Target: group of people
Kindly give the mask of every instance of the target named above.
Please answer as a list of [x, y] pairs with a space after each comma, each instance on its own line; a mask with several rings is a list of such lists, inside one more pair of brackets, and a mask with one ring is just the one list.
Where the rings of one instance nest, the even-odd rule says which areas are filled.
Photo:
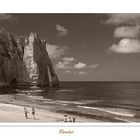
[[[67, 115], [66, 113], [64, 116], [64, 120], [62, 121], [67, 122], [76, 122], [76, 117], [72, 117]], [[26, 107], [24, 107], [24, 111], [25, 117], [27, 120], [29, 118], [28, 115], [29, 112]], [[36, 108], [32, 107], [32, 113], [31, 111], [32, 115], [32, 119], [35, 119], [35, 109]]]
[[[28, 114], [29, 112], [25, 106], [24, 109], [25, 118], [28, 119]], [[32, 119], [35, 119], [35, 109], [36, 108], [32, 107]]]
[[76, 117], [73, 117], [69, 116], [69, 118], [67, 114], [64, 115], [64, 120], [62, 121], [67, 122], [76, 122]]

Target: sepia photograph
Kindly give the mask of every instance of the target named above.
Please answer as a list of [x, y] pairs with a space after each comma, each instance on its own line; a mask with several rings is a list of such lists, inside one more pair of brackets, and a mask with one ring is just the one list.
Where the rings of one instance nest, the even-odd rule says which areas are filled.
[[51, 14], [49, 13], [28, 13], [24, 14], [18, 13], [1, 13], [0, 16], [0, 122], [27, 122], [64, 123], [94, 123], [111, 122], [116, 123], [120, 122], [125, 123], [140, 122], [140, 44], [140, 13], [74, 13], [76, 14], [68, 13]]

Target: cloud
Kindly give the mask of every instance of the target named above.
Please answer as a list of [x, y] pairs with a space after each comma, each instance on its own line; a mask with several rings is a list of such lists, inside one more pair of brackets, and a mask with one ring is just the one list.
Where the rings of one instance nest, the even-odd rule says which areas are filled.
[[100, 65], [98, 64], [93, 64], [88, 66], [90, 67], [88, 68], [96, 68]]
[[116, 25], [124, 24], [135, 25], [140, 23], [140, 14], [132, 14], [126, 13], [122, 14], [118, 13], [120, 14], [113, 14], [107, 15], [110, 17], [103, 23]]
[[69, 65], [71, 64], [66, 62], [61, 62], [59, 61], [56, 65], [56, 69], [68, 69], [73, 68]]
[[69, 70], [64, 71], [67, 73], [71, 73], [71, 71]]
[[140, 29], [140, 26], [120, 26], [122, 27], [117, 27], [114, 32], [114, 37], [117, 38], [134, 38], [138, 37]]
[[57, 63], [55, 68], [61, 70], [65, 70], [65, 73], [70, 73], [72, 69], [73, 70], [77, 70], [75, 71], [83, 69], [84, 68], [90, 69], [93, 68], [91, 69], [96, 68], [100, 65], [98, 64], [94, 64], [88, 65], [84, 63], [80, 62], [76, 63], [75, 61], [77, 60], [73, 57], [66, 57], [62, 58], [62, 61], [60, 61]]
[[66, 57], [64, 57], [62, 62], [59, 61], [56, 65], [56, 69], [72, 69], [73, 67], [73, 62], [71, 60], [73, 59], [69, 59]]
[[63, 46], [65, 47], [55, 45], [47, 44], [46, 43], [46, 48], [48, 53], [50, 57], [50, 58], [55, 59], [61, 56], [63, 56], [68, 49], [68, 47]]
[[62, 60], [62, 62], [58, 62], [58, 64], [56, 64], [56, 68], [59, 69], [72, 69], [74, 64], [74, 61], [76, 61], [76, 59], [72, 57], [64, 57]]
[[130, 39], [126, 38], [127, 39], [123, 39], [118, 43], [120, 44], [115, 45], [117, 44], [113, 44], [109, 49], [110, 52], [120, 53], [124, 54], [123, 53], [125, 54], [132, 53], [140, 53], [140, 45], [139, 41], [138, 41], [134, 39]]
[[65, 57], [64, 56], [63, 61], [75, 61], [75, 58], [71, 57]]
[[74, 65], [75, 70], [76, 69], [80, 69], [88, 67], [87, 66], [87, 64], [79, 62], [79, 63]]
[[68, 33], [69, 32], [68, 29], [67, 29], [62, 26], [57, 24], [56, 27], [57, 32], [58, 30], [58, 36], [66, 36]]
[[118, 26], [114, 31], [114, 37], [117, 38], [121, 38], [121, 39], [118, 44], [114, 44], [108, 49], [110, 53], [111, 52], [119, 53], [123, 54], [134, 53], [140, 53], [140, 44], [139, 40], [140, 28], [140, 14], [110, 14], [108, 18], [104, 23], [109, 24], [115, 25]]
[[11, 20], [16, 19], [16, 16], [14, 16], [10, 14], [1, 13], [0, 16], [0, 21], [7, 20]]
[[56, 64], [56, 68], [59, 69], [80, 69], [88, 67], [87, 66], [87, 64], [79, 62], [78, 64], [74, 64], [72, 61], [68, 61], [64, 60], [66, 61], [63, 60], [61, 63], [60, 61]]
[[79, 71], [78, 74], [79, 75], [87, 75], [88, 73], [83, 71]]

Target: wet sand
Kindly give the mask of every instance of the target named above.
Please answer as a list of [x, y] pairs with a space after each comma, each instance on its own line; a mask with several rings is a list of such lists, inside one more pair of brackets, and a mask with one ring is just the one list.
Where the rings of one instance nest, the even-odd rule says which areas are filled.
[[[86, 122], [84, 123], [91, 122], [140, 122], [140, 113], [136, 114], [135, 112], [130, 112], [129, 110], [123, 109], [119, 109], [93, 107], [88, 107], [80, 105], [74, 106], [73, 103], [66, 103], [65, 101], [61, 102], [56, 100], [47, 99], [43, 99], [39, 96], [33, 96], [29, 94], [4, 94], [0, 95], [0, 122], [58, 122], [62, 123], [64, 118], [65, 113], [68, 117], [72, 117], [76, 118], [76, 122]], [[29, 112], [28, 114], [29, 118], [27, 120], [25, 117], [24, 111], [24, 107], [26, 107]], [[32, 107], [34, 107], [36, 112], [35, 116], [34, 120], [33, 117], [31, 113], [32, 111]], [[138, 117], [135, 116], [137, 115]]]
[[[41, 103], [43, 102], [37, 103], [40, 101], [30, 98], [26, 97], [23, 95], [0, 95], [0, 122], [58, 122], [62, 123], [63, 121], [64, 116], [65, 112], [60, 111], [60, 114], [58, 110], [59, 106], [58, 104], [47, 104]], [[76, 118], [76, 122], [99, 122], [98, 120], [89, 118], [83, 117], [69, 113], [67, 115], [71, 117], [75, 117]], [[28, 115], [28, 119], [25, 118], [24, 109], [25, 106], [29, 112]], [[32, 107], [35, 107], [35, 111], [36, 111], [35, 115], [35, 119], [33, 119], [32, 112]]]

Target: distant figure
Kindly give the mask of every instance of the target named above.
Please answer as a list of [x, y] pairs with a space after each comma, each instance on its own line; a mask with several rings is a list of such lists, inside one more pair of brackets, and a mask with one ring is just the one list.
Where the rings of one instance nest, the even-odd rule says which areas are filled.
[[63, 122], [64, 120], [64, 122], [68, 122], [67, 115], [65, 113], [64, 118]]
[[76, 122], [76, 117], [73, 117], [73, 122]]
[[73, 122], [72, 117], [69, 117], [69, 122]]
[[32, 114], [34, 120], [35, 118], [35, 110], [33, 106], [32, 108]]
[[26, 107], [24, 107], [25, 118], [28, 119], [28, 109], [27, 111]]

